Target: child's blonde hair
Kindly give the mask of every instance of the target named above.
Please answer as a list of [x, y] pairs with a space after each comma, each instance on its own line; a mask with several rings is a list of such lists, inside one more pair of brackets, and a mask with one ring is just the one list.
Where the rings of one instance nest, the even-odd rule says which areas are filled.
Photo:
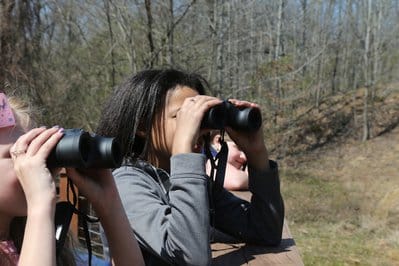
[[11, 96], [12, 97], [8, 97], [8, 100], [15, 117], [16, 123], [19, 126], [25, 131], [27, 131], [37, 126], [37, 111], [27, 102], [15, 97]]

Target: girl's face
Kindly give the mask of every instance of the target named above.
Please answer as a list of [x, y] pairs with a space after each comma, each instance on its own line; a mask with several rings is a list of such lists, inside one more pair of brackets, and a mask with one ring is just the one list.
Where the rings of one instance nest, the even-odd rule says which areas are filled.
[[0, 214], [5, 215], [10, 217], [21, 216], [26, 216], [26, 200], [22, 188], [14, 171], [12, 159], [11, 159], [9, 150], [18, 137], [23, 134], [23, 130], [17, 126], [18, 127], [12, 127], [0, 128], [0, 167], [1, 171], [0, 180]]
[[231, 164], [238, 169], [241, 169], [245, 163], [246, 163], [247, 159], [243, 151], [241, 151], [237, 145], [233, 142], [231, 141], [227, 141], [228, 149], [228, 155], [227, 162]]
[[157, 163], [159, 167], [166, 169], [168, 168], [169, 162], [172, 152], [172, 146], [176, 128], [176, 124], [177, 114], [181, 107], [185, 99], [189, 97], [193, 97], [199, 94], [197, 91], [191, 88], [183, 86], [178, 86], [174, 89], [169, 90], [166, 96], [165, 103], [164, 112], [157, 116], [159, 120], [156, 120], [151, 132], [151, 139], [153, 152], [156, 158]]

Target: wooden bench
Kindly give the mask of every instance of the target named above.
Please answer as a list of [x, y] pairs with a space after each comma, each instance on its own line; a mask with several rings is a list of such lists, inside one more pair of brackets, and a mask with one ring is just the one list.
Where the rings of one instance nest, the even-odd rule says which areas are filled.
[[[283, 231], [283, 235], [281, 243], [278, 247], [270, 247], [251, 245], [243, 243], [234, 244], [228, 243], [214, 243], [211, 245], [212, 251], [212, 259], [213, 257], [212, 265], [304, 265], [294, 240], [285, 220]], [[250, 201], [251, 193], [247, 191], [243, 192], [232, 192], [237, 196]]]

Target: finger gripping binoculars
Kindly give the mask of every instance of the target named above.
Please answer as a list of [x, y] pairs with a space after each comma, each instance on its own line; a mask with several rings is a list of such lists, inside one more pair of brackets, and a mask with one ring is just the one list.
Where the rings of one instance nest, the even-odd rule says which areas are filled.
[[123, 158], [119, 144], [115, 139], [101, 136], [95, 134], [91, 134], [81, 129], [64, 129], [64, 135], [53, 149], [47, 159], [47, 165], [49, 168], [62, 167], [87, 168], [115, 168], [120, 166]]
[[234, 105], [228, 101], [223, 101], [222, 103], [209, 109], [205, 114], [201, 123], [201, 128], [206, 129], [222, 129], [226, 127], [230, 127], [234, 129], [234, 130], [250, 132], [255, 131], [259, 129], [262, 123], [261, 111], [257, 108], [253, 108], [249, 107], [245, 108], [239, 108]]

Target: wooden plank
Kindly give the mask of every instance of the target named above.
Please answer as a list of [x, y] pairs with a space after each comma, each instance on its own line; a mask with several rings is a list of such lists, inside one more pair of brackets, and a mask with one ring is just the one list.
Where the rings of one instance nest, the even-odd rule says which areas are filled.
[[[212, 251], [212, 265], [218, 265], [222, 266], [229, 265], [298, 265], [304, 265], [297, 248], [286, 221], [285, 220], [283, 230], [283, 235], [281, 243], [278, 247], [273, 247], [259, 246], [242, 243], [214, 243], [211, 245]], [[251, 196], [251, 192], [233, 192], [238, 196], [244, 199], [249, 200]]]

